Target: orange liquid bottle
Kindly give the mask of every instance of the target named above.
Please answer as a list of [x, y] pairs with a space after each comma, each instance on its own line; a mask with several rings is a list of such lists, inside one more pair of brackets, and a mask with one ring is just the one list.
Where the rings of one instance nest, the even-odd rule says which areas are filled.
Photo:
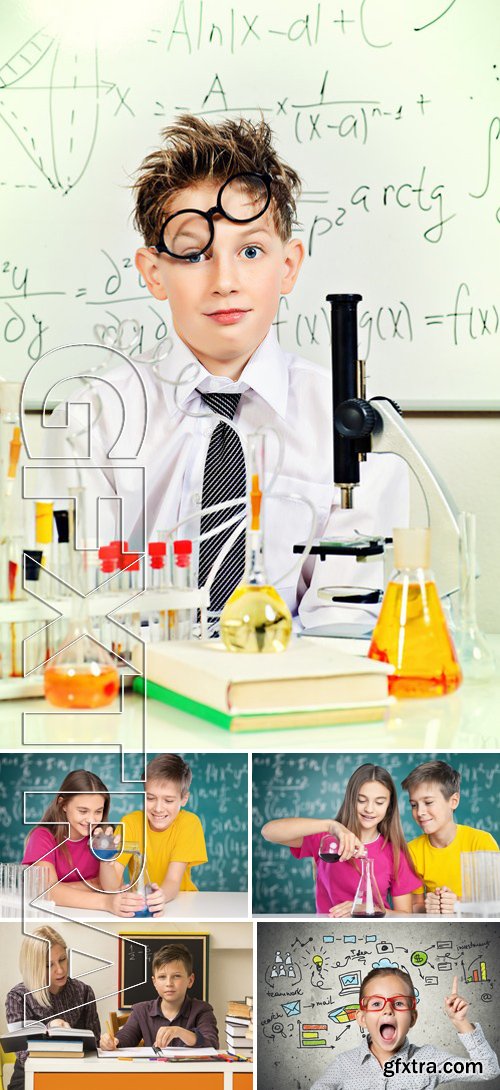
[[432, 697], [453, 692], [461, 683], [462, 675], [454, 647], [449, 633], [432, 573], [429, 569], [430, 545], [430, 531], [426, 529], [394, 530], [394, 555], [396, 567], [386, 590], [368, 654], [370, 658], [392, 664], [396, 670], [389, 678], [389, 693], [399, 698]]

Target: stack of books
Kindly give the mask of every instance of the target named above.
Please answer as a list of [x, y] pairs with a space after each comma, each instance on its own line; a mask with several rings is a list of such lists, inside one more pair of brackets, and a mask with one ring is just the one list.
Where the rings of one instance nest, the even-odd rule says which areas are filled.
[[79, 1059], [83, 1058], [84, 1054], [83, 1045], [83, 1040], [75, 1038], [71, 1040], [44, 1040], [33, 1040], [28, 1043], [28, 1056], [31, 1058], [39, 1058], [48, 1059], [52, 1058]]
[[91, 1030], [76, 1028], [49, 1027], [39, 1023], [33, 1023], [27, 1027], [20, 1025], [0, 1037], [0, 1043], [5, 1052], [27, 1050], [30, 1057], [47, 1059], [54, 1058], [83, 1058], [85, 1052], [96, 1051], [96, 1040]]
[[[388, 705], [388, 674], [393, 670], [390, 665], [373, 661], [365, 657], [335, 650], [330, 639], [292, 640], [284, 655], [229, 654], [220, 641], [174, 641], [147, 645], [147, 684], [142, 677], [134, 680], [134, 688], [153, 698], [202, 718], [233, 732], [365, 722], [383, 719]], [[134, 665], [141, 670], [140, 650], [133, 658]]]
[[226, 1017], [226, 1028], [227, 1050], [230, 1055], [239, 1056], [245, 1059], [251, 1059], [253, 1050], [253, 1000], [252, 996], [246, 996], [244, 1000], [234, 1000], [229, 1002]]

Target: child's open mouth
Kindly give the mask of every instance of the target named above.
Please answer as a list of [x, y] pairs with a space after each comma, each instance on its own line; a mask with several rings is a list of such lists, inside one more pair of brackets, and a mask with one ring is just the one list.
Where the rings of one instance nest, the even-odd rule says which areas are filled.
[[379, 1027], [380, 1035], [384, 1041], [389, 1044], [393, 1043], [397, 1035], [397, 1030], [396, 1026], [392, 1023], [388, 1022], [382, 1022]]

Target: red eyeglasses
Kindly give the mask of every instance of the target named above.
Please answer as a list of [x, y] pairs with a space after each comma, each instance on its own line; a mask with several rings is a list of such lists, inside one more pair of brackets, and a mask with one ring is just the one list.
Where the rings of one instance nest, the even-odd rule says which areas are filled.
[[416, 997], [407, 995], [397, 995], [386, 997], [374, 995], [360, 997], [360, 1007], [363, 1011], [374, 1012], [379, 1012], [383, 1010], [388, 1003], [395, 1012], [404, 1012], [416, 1009]]

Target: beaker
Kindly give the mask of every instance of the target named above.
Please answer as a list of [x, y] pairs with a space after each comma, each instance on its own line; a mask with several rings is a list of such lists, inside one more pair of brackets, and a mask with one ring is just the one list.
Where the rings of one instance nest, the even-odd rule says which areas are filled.
[[376, 660], [390, 663], [395, 669], [388, 679], [389, 694], [399, 697], [432, 697], [452, 692], [461, 684], [462, 676], [455, 650], [446, 623], [433, 575], [429, 568], [430, 552], [430, 529], [397, 529], [393, 530], [395, 570], [386, 589], [379, 617], [374, 630], [368, 656]]
[[338, 862], [340, 858], [340, 850], [338, 837], [333, 834], [325, 833], [321, 838], [319, 850], [319, 857], [323, 862], [330, 863]]
[[385, 916], [386, 910], [382, 897], [379, 890], [374, 871], [374, 860], [366, 856], [360, 858], [361, 868], [361, 876], [353, 902], [351, 916], [355, 918], [379, 918]]
[[246, 561], [244, 577], [225, 604], [220, 620], [220, 633], [228, 651], [251, 653], [272, 653], [285, 651], [292, 632], [292, 619], [288, 607], [275, 588], [268, 584], [265, 573], [261, 506], [265, 469], [265, 436], [261, 432], [248, 436], [248, 464], [251, 483], [246, 534]]

